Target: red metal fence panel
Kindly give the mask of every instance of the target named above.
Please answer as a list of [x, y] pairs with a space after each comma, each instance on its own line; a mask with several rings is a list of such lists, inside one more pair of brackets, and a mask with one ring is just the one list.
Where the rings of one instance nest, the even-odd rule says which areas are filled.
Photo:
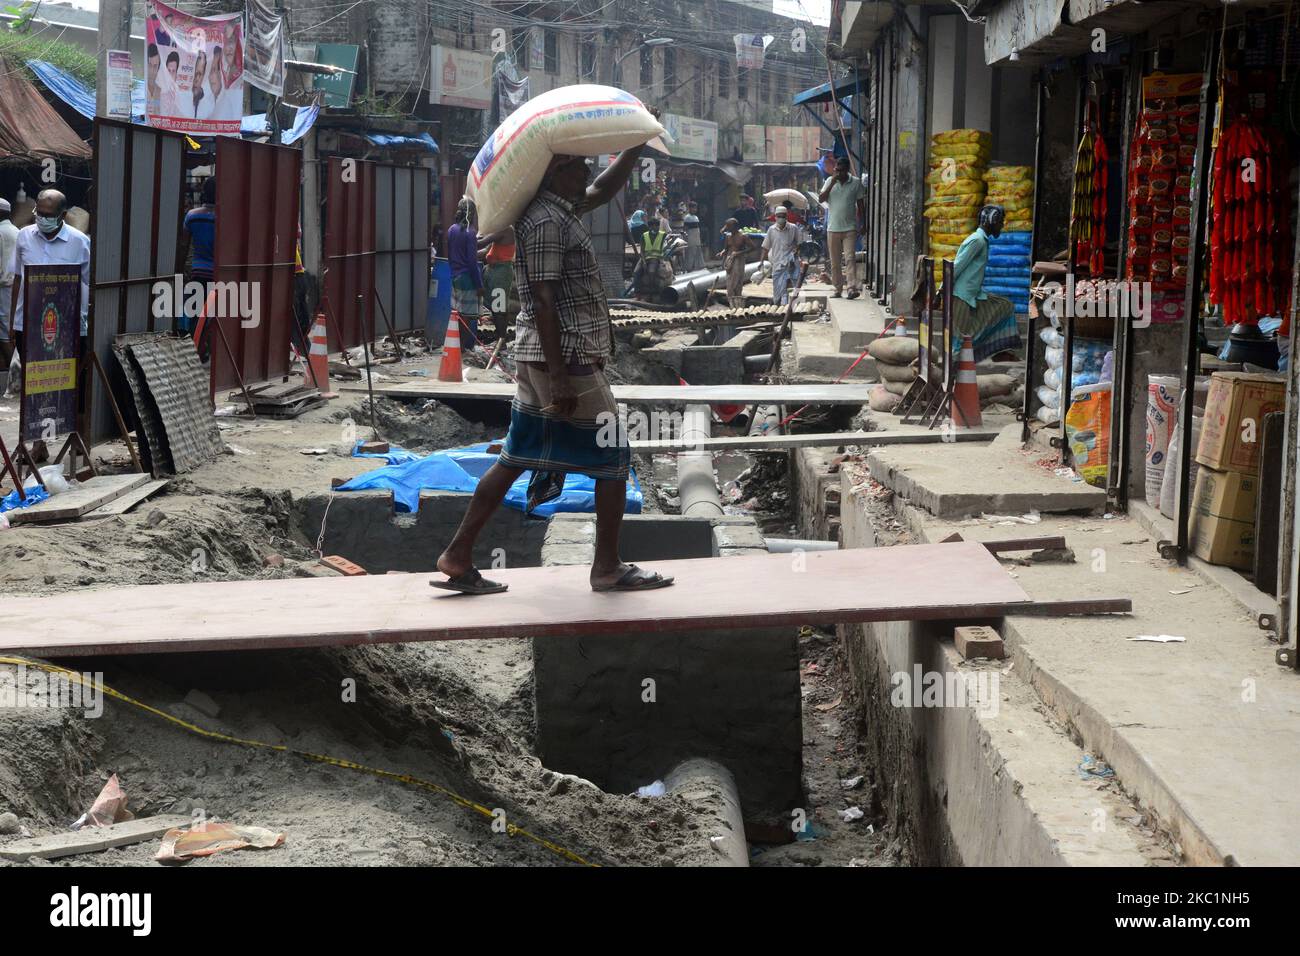
[[[215, 283], [235, 283], [224, 288], [236, 291], [236, 297], [253, 305], [254, 316], [217, 315], [209, 344], [213, 391], [234, 386], [285, 377], [289, 371], [293, 313], [293, 282], [299, 218], [301, 152], [285, 147], [221, 138], [217, 139], [217, 216], [215, 248]], [[223, 334], [235, 357], [233, 366], [221, 339]]]
[[[384, 334], [382, 320], [376, 316], [375, 295], [375, 181], [376, 163], [330, 156], [325, 171], [324, 299], [330, 352], [336, 352], [359, 345], [371, 333]], [[365, 302], [364, 317], [358, 306], [358, 295]]]

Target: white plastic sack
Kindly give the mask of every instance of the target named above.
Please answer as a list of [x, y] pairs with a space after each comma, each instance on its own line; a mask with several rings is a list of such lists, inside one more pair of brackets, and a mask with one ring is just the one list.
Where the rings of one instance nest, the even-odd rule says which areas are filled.
[[557, 88], [540, 94], [518, 108], [499, 126], [481, 148], [470, 167], [466, 194], [477, 207], [479, 235], [494, 233], [514, 223], [535, 195], [554, 155], [597, 156], [643, 145], [666, 131], [635, 96], [612, 87], [584, 84]]

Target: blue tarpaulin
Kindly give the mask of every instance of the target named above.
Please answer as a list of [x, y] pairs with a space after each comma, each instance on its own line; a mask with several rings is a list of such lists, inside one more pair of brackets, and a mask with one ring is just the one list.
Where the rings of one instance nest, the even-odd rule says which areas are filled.
[[[75, 110], [88, 119], [95, 118], [96, 92], [95, 87], [88, 87], [66, 71], [46, 61], [31, 58], [26, 63], [44, 85]], [[132, 84], [132, 104], [133, 122], [143, 124], [145, 111], [145, 81], [136, 79]]]
[[[96, 92], [95, 87], [88, 87], [65, 70], [43, 60], [31, 59], [25, 62], [47, 88], [88, 120], [95, 118]], [[289, 145], [301, 138], [313, 125], [319, 114], [319, 106], [298, 107], [292, 128], [281, 131], [281, 144]], [[138, 79], [133, 82], [132, 97], [133, 123], [145, 125], [146, 94], [144, 81]], [[241, 133], [248, 135], [265, 135], [269, 133], [266, 114], [255, 114], [241, 118]]]
[[[449, 450], [384, 466], [355, 477], [336, 490], [343, 491], [383, 489], [392, 491], [397, 512], [417, 511], [420, 492], [424, 489], [472, 493], [481, 477], [499, 457], [486, 451], [491, 443], [482, 443], [464, 448]], [[531, 514], [539, 518], [548, 518], [559, 512], [593, 512], [595, 504], [595, 481], [586, 475], [568, 474], [560, 497], [538, 507]], [[525, 472], [511, 487], [505, 498], [506, 506], [522, 511], [526, 510], [528, 483], [533, 473]], [[638, 514], [642, 511], [643, 498], [635, 472], [629, 474], [625, 513]], [[410, 454], [399, 449], [400, 456]]]
[[360, 135], [375, 145], [384, 146], [411, 147], [424, 149], [436, 154], [440, 151], [436, 142], [428, 132], [423, 132], [417, 136], [410, 136], [361, 131]]
[[[290, 145], [306, 134], [314, 124], [319, 114], [319, 105], [298, 108], [291, 128], [282, 130], [280, 136], [282, 145]], [[267, 116], [264, 112], [243, 117], [241, 123], [241, 133], [245, 135], [269, 135]]]

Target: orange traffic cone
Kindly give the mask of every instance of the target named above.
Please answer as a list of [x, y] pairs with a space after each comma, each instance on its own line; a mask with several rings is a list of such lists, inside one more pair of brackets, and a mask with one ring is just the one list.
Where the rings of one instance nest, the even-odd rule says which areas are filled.
[[326, 315], [319, 310], [309, 334], [309, 353], [307, 357], [309, 367], [304, 370], [303, 384], [309, 387], [317, 387], [322, 398], [334, 398], [338, 395], [330, 391], [329, 384], [328, 341], [326, 325]]
[[979, 393], [971, 335], [963, 335], [963, 339], [953, 392], [951, 417], [954, 425], [960, 427], [977, 427], [982, 425]]
[[459, 329], [460, 317], [458, 312], [454, 311], [450, 314], [443, 347], [443, 356], [438, 375], [438, 380], [446, 382], [463, 382], [463, 376]]

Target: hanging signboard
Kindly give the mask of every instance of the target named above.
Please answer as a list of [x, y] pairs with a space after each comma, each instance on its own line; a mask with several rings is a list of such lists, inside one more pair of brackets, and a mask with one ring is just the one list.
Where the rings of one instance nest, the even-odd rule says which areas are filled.
[[352, 44], [334, 44], [322, 43], [316, 45], [315, 60], [320, 63], [339, 67], [352, 72], [333, 74], [317, 74], [313, 76], [312, 86], [314, 90], [324, 91], [325, 96], [324, 105], [331, 108], [347, 109], [351, 104], [359, 57], [359, 46]]
[[132, 120], [131, 95], [133, 80], [132, 60], [130, 51], [118, 50], [110, 50], [106, 52], [107, 58], [107, 114], [110, 118], [121, 119], [128, 121]]
[[81, 266], [77, 264], [52, 264], [25, 267], [23, 277], [23, 350], [24, 364], [20, 418], [20, 437], [22, 441], [47, 440], [76, 431], [77, 397], [77, 371], [82, 293]]
[[245, 37], [244, 62], [244, 77], [248, 83], [274, 96], [283, 96], [285, 73], [285, 41], [284, 18], [278, 15], [260, 0], [246, 0], [243, 28]]
[[770, 35], [763, 35], [735, 34], [734, 39], [736, 52], [737, 66], [742, 69], [761, 69], [765, 61], [765, 49], [773, 42], [774, 37]]
[[673, 158], [716, 162], [717, 156], [718, 126], [715, 122], [673, 114], [664, 114], [662, 122], [672, 140], [668, 145], [669, 153]]
[[759, 163], [766, 162], [767, 147], [766, 142], [766, 127], [759, 125], [744, 125], [742, 132], [742, 162], [747, 163]]
[[491, 107], [493, 70], [492, 59], [487, 55], [450, 47], [434, 45], [431, 52], [430, 103], [436, 105], [455, 106], [474, 109], [487, 109]]
[[806, 126], [786, 127], [770, 126], [765, 129], [768, 144], [767, 161], [771, 163], [793, 164], [814, 163], [819, 159], [818, 145], [820, 138], [820, 128]]
[[243, 33], [240, 13], [203, 18], [183, 13], [155, 0], [146, 0], [147, 19], [146, 108], [148, 124], [157, 128], [197, 135], [239, 135], [243, 110]]

